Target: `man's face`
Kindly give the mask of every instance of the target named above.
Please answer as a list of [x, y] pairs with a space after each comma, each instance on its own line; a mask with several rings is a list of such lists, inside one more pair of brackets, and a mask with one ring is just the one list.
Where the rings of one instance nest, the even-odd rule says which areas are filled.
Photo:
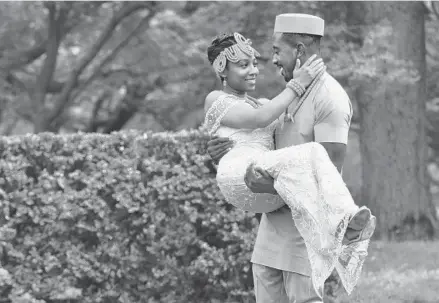
[[297, 48], [293, 47], [282, 39], [282, 33], [275, 33], [273, 36], [273, 56], [272, 61], [280, 70], [281, 74], [287, 82], [293, 78], [293, 71], [295, 67], [298, 53]]

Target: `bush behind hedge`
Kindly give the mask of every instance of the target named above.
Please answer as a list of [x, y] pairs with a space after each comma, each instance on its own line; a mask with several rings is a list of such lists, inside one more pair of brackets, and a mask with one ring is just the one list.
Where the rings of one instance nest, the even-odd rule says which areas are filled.
[[17, 137], [0, 138], [0, 235], [1, 241], [0, 302], [91, 302], [209, 302], [214, 299], [221, 302], [253, 300], [250, 258], [257, 222], [254, 216], [235, 209], [225, 202], [217, 187], [214, 175], [205, 164], [205, 147], [209, 136], [194, 130], [177, 133], [154, 133], [120, 132], [109, 135], [95, 134], [54, 135], [47, 133]]

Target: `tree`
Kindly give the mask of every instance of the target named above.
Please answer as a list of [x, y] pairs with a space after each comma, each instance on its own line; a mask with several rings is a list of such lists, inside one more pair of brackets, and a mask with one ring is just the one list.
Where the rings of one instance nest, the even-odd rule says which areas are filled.
[[[370, 207], [372, 211], [378, 215], [378, 226], [376, 234], [379, 238], [390, 240], [429, 238], [433, 236], [437, 227], [437, 220], [429, 189], [429, 178], [427, 174], [428, 147], [426, 137], [426, 106], [427, 98], [426, 89], [425, 32], [425, 8], [421, 2], [396, 2], [394, 3], [374, 3], [373, 9], [381, 14], [387, 13], [389, 22], [381, 20], [380, 26], [371, 29], [368, 45], [363, 48], [364, 53], [369, 51], [369, 57], [359, 65], [357, 74], [362, 73], [360, 88], [357, 92], [360, 114], [360, 129], [363, 181], [362, 202]], [[380, 53], [380, 57], [376, 58], [376, 53]]]
[[[99, 76], [102, 71], [134, 37], [147, 27], [157, 11], [157, 5], [153, 2], [124, 2], [120, 3], [98, 2], [38, 2], [29, 4], [11, 4], [7, 8], [11, 10], [19, 8], [29, 11], [33, 11], [43, 26], [35, 31], [30, 25], [26, 30], [33, 33], [34, 44], [23, 51], [18, 51], [13, 47], [3, 54], [0, 63], [1, 69], [11, 84], [20, 83], [27, 93], [31, 106], [19, 113], [24, 117], [32, 122], [34, 126], [34, 132], [49, 131], [57, 131], [64, 116], [65, 111], [86, 86], [88, 86]], [[78, 37], [78, 29], [83, 28], [84, 24], [90, 26], [93, 22], [96, 30], [82, 35], [82, 41], [89, 40], [85, 47], [78, 47], [75, 42]], [[134, 20], [134, 29], [126, 31], [127, 24], [122, 22], [129, 19]], [[74, 47], [78, 48], [79, 56], [70, 56]], [[111, 39], [115, 34], [119, 39]], [[16, 21], [23, 23], [21, 19]], [[64, 61], [68, 62], [67, 67]]]

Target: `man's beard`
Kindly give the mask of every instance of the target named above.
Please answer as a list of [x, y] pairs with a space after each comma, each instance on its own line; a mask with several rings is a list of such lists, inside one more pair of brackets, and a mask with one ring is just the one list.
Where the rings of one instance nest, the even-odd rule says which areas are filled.
[[284, 76], [283, 76], [285, 81], [288, 82], [293, 79], [293, 73], [290, 73], [292, 74], [286, 72], [285, 70], [284, 72]]
[[[280, 67], [279, 72], [280, 76], [282, 76], [287, 83], [288, 81], [292, 79], [292, 75], [291, 75], [282, 67]], [[290, 78], [291, 76], [291, 79]]]
[[283, 76], [285, 81], [287, 82], [293, 79], [294, 78], [294, 74], [293, 72], [295, 68], [295, 63], [291, 68], [287, 70], [288, 69], [283, 68]]

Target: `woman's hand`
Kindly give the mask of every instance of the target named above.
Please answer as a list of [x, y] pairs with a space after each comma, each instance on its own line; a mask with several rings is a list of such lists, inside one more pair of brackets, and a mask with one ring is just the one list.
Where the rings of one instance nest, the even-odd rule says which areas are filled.
[[300, 67], [300, 61], [301, 60], [297, 59], [295, 68], [293, 72], [293, 79], [300, 83], [304, 88], [307, 88], [315, 77], [322, 71], [326, 70], [326, 67], [321, 58], [314, 60], [318, 55], [314, 54]]

